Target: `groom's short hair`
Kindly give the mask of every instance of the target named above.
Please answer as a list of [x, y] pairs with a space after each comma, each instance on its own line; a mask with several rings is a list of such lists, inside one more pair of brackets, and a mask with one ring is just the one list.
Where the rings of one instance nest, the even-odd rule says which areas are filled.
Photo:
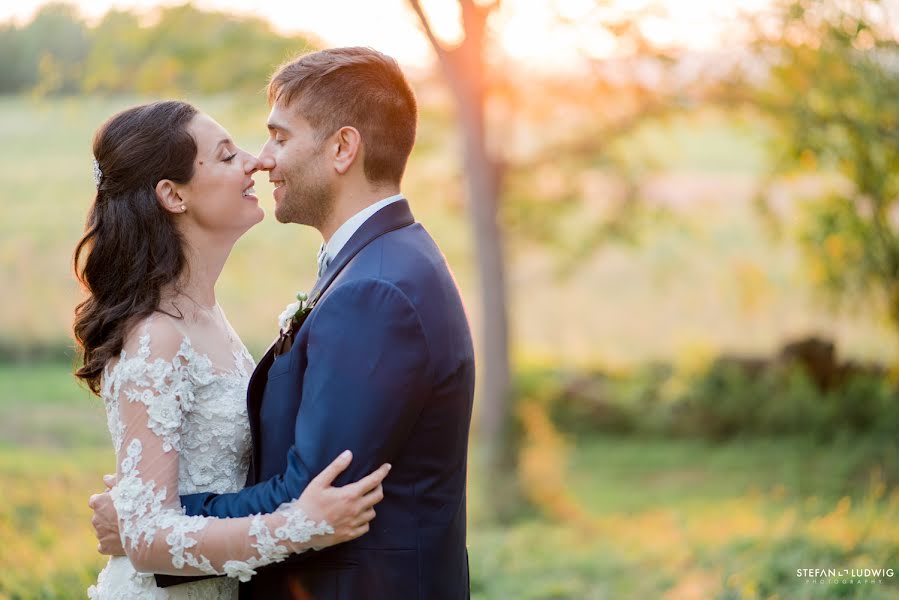
[[414, 94], [395, 59], [373, 49], [361, 47], [328, 49], [304, 55], [283, 65], [272, 75], [268, 88], [268, 103], [293, 108], [308, 121], [321, 142], [343, 126], [353, 126], [360, 132], [365, 150], [363, 167], [366, 178], [373, 183], [399, 183], [414, 143], [417, 123], [417, 106]]

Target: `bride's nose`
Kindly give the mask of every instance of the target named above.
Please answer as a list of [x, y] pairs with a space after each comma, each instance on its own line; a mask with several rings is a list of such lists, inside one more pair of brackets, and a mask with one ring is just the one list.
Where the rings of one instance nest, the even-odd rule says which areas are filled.
[[250, 153], [246, 153], [246, 155], [244, 163], [244, 167], [246, 174], [251, 175], [256, 172], [259, 171], [262, 165], [258, 158]]

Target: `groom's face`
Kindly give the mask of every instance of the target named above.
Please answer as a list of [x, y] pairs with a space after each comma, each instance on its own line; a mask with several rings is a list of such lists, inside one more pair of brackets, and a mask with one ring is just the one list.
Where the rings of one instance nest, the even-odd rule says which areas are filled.
[[327, 140], [320, 142], [310, 124], [292, 108], [274, 104], [268, 120], [269, 138], [258, 156], [263, 163], [273, 161], [275, 166], [269, 171], [269, 179], [274, 184], [275, 216], [278, 221], [284, 223], [297, 223], [320, 228], [328, 219], [333, 209], [335, 198], [333, 180], [333, 171], [326, 156]]

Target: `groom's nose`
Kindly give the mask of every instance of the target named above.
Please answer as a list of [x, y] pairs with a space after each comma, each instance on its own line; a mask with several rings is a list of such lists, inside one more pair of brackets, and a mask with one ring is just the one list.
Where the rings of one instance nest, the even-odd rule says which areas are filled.
[[272, 156], [261, 153], [258, 158], [259, 165], [259, 169], [265, 171], [269, 171], [275, 168], [276, 164], [275, 160]]
[[262, 147], [257, 157], [260, 165], [258, 169], [265, 171], [270, 171], [274, 169], [276, 164], [271, 146], [273, 141], [269, 140]]

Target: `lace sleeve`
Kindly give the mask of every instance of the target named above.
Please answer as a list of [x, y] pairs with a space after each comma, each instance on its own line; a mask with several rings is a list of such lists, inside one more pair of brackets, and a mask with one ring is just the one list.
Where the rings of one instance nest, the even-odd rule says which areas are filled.
[[157, 319], [143, 327], [136, 343], [127, 344], [120, 361], [111, 371], [107, 402], [114, 404], [119, 422], [115, 441], [117, 454], [117, 483], [110, 493], [118, 515], [123, 547], [136, 570], [162, 574], [191, 575], [226, 575], [246, 581], [255, 573], [255, 568], [283, 560], [290, 554], [313, 548], [313, 537], [334, 532], [326, 522], [313, 523], [294, 502], [283, 504], [274, 513], [231, 519], [187, 516], [180, 505], [178, 490], [180, 437], [183, 417], [192, 400], [192, 385], [188, 376], [183, 336], [170, 324]]

